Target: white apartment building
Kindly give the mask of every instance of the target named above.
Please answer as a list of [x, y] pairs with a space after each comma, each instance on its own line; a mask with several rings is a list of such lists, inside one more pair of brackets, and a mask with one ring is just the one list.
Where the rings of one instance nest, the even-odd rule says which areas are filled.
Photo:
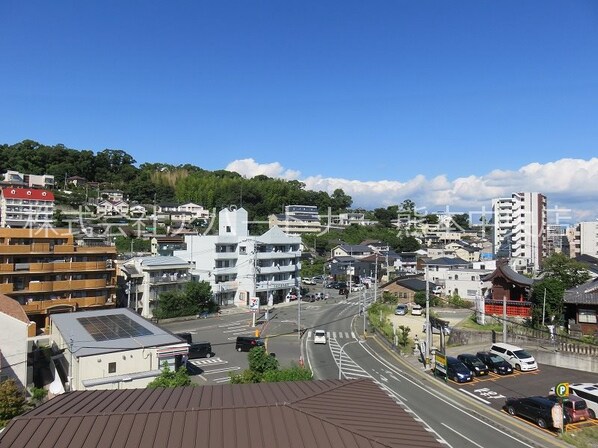
[[274, 214], [269, 216], [269, 228], [278, 227], [284, 232], [291, 235], [299, 235], [305, 233], [319, 233], [322, 229], [317, 206], [301, 205], [286, 205], [284, 214]]
[[12, 170], [8, 170], [4, 175], [4, 182], [13, 184], [15, 186], [23, 186], [31, 188], [53, 188], [55, 183], [54, 176], [46, 174], [42, 175], [26, 174]]
[[171, 291], [182, 290], [192, 278], [190, 272], [190, 265], [184, 260], [175, 256], [153, 256], [149, 257], [135, 257], [124, 262], [120, 267], [120, 273], [126, 286], [127, 301], [128, 307], [137, 311], [141, 316], [149, 319], [153, 317], [153, 311], [157, 304], [160, 294]]
[[9, 187], [0, 190], [0, 227], [21, 228], [34, 228], [52, 225], [54, 206], [54, 196], [52, 192], [44, 190], [25, 188], [15, 188]]
[[541, 268], [542, 259], [547, 256], [547, 207], [546, 197], [539, 193], [524, 192], [526, 193], [513, 193], [510, 198], [500, 198], [493, 200], [494, 230], [494, 253], [498, 256], [510, 258], [510, 264], [516, 270], [530, 272]]
[[581, 222], [577, 224], [573, 233], [573, 240], [571, 246], [571, 255], [574, 257], [581, 255], [587, 255], [598, 258], [598, 221], [593, 221], [589, 222]]
[[333, 224], [336, 226], [347, 227], [353, 224], [364, 226], [369, 226], [374, 225], [378, 223], [378, 221], [366, 219], [364, 213], [350, 212], [352, 213], [339, 213], [337, 217], [332, 219]]
[[288, 293], [300, 286], [300, 237], [288, 235], [276, 226], [259, 236], [249, 236], [247, 211], [241, 208], [232, 210], [226, 209], [220, 211], [218, 235], [185, 235], [186, 250], [175, 251], [174, 255], [188, 262], [192, 267], [191, 273], [197, 280], [210, 282], [216, 301], [219, 305], [249, 306], [250, 298], [258, 297], [263, 306], [271, 295], [274, 303], [282, 302]]
[[158, 219], [167, 219], [175, 223], [188, 224], [196, 220], [203, 220], [208, 221], [210, 217], [210, 212], [202, 206], [194, 203], [189, 202], [181, 205], [175, 204], [160, 204], [155, 212], [151, 217]]

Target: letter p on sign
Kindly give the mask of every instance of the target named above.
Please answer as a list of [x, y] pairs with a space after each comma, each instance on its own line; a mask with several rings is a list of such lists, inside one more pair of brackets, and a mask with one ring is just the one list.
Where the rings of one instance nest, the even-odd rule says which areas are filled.
[[569, 396], [569, 383], [559, 383], [555, 388], [555, 394], [559, 397], [563, 398]]

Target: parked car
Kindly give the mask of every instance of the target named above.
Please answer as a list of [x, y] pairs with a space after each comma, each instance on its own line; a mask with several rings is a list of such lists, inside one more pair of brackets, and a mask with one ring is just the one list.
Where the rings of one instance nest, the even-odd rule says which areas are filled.
[[327, 340], [326, 336], [326, 332], [325, 330], [317, 329], [319, 330], [315, 330], [314, 335], [314, 341], [313, 339], [314, 344], [326, 344]]
[[[588, 408], [589, 414], [592, 419], [596, 419], [598, 415], [598, 383], [570, 383], [569, 386], [569, 390], [570, 396], [577, 396], [585, 400]], [[554, 387], [552, 387], [549, 393], [554, 394]]]
[[520, 347], [509, 344], [501, 343], [494, 343], [491, 347], [490, 352], [494, 353], [502, 357], [513, 366], [512, 367], [520, 371], [527, 371], [536, 370], [538, 367], [536, 361], [533, 356]]
[[398, 304], [395, 310], [395, 315], [406, 315], [407, 313], [408, 308], [406, 304]]
[[243, 351], [248, 351], [255, 347], [262, 346], [266, 346], [262, 338], [256, 337], [238, 336], [236, 340], [236, 344], [235, 349], [240, 352]]
[[451, 356], [447, 356], [447, 377], [458, 383], [472, 381], [474, 376], [471, 370], [460, 361], [456, 358]]
[[421, 316], [423, 313], [423, 308], [421, 305], [415, 304], [411, 307], [411, 314]]
[[489, 371], [488, 367], [482, 362], [479, 358], [472, 354], [461, 354], [456, 357], [460, 361], [472, 371], [476, 375], [474, 376], [479, 376], [488, 375]]
[[513, 374], [513, 369], [510, 364], [501, 357], [487, 351], [476, 352], [476, 357], [486, 365], [490, 371], [500, 375]]
[[[535, 397], [515, 398], [507, 398], [505, 405], [506, 410], [510, 415], [523, 417], [534, 422], [542, 428], [554, 428], [554, 423], [552, 417], [552, 409], [555, 405], [554, 402], [544, 397], [534, 396]], [[567, 421], [566, 413], [563, 413], [563, 418], [565, 424]]]
[[[587, 404], [585, 400], [575, 395], [569, 395], [569, 397], [563, 399], [563, 405], [564, 411], [567, 415], [568, 422], [573, 423], [589, 420], [592, 418], [589, 411]], [[547, 398], [553, 402], [558, 403], [560, 402], [560, 398], [555, 395], [549, 395]]]
[[286, 302], [291, 301], [297, 300], [297, 295], [293, 293], [288, 293], [285, 298]]
[[317, 282], [313, 279], [308, 277], [302, 279], [302, 283], [309, 285], [315, 285], [316, 283]]

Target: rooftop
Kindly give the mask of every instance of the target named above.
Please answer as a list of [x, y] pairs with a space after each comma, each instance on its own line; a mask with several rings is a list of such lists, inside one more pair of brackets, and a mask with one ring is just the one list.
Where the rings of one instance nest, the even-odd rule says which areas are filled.
[[206, 386], [163, 389], [138, 389], [71, 392], [57, 397], [13, 420], [0, 436], [0, 446], [8, 447], [68, 446], [72, 448], [92, 448], [103, 446], [118, 448], [192, 448], [196, 447], [223, 448], [245, 447], [344, 448], [441, 447], [440, 442], [371, 380], [360, 379], [356, 380], [334, 380]]

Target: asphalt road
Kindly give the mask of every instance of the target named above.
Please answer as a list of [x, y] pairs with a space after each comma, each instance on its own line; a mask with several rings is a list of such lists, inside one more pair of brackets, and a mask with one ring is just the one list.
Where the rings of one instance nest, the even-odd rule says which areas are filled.
[[[436, 434], [438, 439], [453, 447], [501, 448], [562, 446], [554, 434], [513, 418], [500, 410], [504, 400], [503, 396], [545, 394], [556, 378], [587, 379], [588, 374], [542, 365], [539, 373], [515, 375], [509, 378], [489, 378], [464, 385], [444, 382], [422, 371], [421, 367], [409, 362], [371, 335], [363, 338], [363, 318], [359, 313], [362, 300], [362, 293], [354, 293], [348, 300], [332, 295], [331, 299], [301, 304], [300, 316], [297, 302], [271, 310], [267, 323], [262, 314], [258, 320], [258, 327], [266, 338], [268, 351], [275, 353], [282, 367], [302, 360], [313, 370], [315, 379], [338, 378], [341, 363], [343, 378], [370, 378], [376, 382], [398, 403]], [[246, 313], [163, 325], [173, 331], [190, 331], [195, 341], [209, 340], [212, 344], [215, 358], [195, 360], [199, 371], [193, 380], [199, 384], [218, 384], [227, 382], [230, 373], [237, 373], [247, 367], [247, 354], [235, 352], [234, 343], [237, 335], [251, 335], [256, 332], [252, 325], [252, 314]], [[313, 345], [313, 333], [314, 329], [324, 329], [328, 335], [328, 343], [324, 345]], [[297, 331], [299, 316], [304, 333], [301, 340]]]

